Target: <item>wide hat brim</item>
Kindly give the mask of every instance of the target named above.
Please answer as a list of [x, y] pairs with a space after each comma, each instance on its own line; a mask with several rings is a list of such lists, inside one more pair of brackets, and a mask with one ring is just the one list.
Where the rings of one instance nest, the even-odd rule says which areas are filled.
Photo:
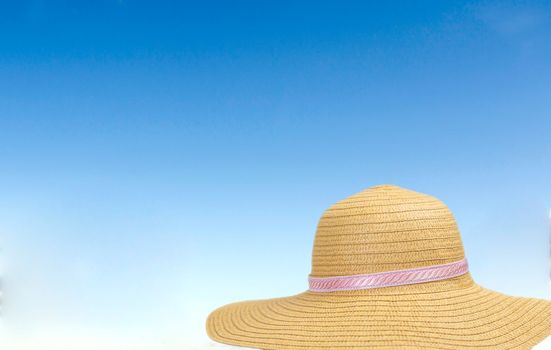
[[292, 349], [512, 349], [530, 349], [551, 334], [551, 301], [529, 298], [513, 297], [486, 289], [474, 283], [469, 274], [447, 280], [411, 285], [352, 291], [343, 291], [324, 293], [307, 291], [294, 296], [266, 300], [241, 302], [224, 306], [214, 311], [207, 319], [207, 332], [213, 340], [227, 344], [269, 350]]

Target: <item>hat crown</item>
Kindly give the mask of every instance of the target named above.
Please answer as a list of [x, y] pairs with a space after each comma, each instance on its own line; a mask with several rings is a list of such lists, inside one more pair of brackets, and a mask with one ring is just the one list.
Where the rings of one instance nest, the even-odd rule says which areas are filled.
[[457, 225], [452, 213], [444, 203], [432, 196], [391, 185], [382, 185], [369, 188], [334, 204], [324, 212], [318, 224], [312, 258], [312, 276], [318, 277], [343, 276], [392, 271], [451, 263], [464, 259], [463, 246]]

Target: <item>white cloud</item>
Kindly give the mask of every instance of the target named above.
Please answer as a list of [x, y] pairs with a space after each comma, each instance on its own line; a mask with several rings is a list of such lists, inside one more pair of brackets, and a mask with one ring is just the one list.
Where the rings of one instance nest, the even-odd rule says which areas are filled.
[[476, 17], [480, 20], [491, 30], [505, 36], [518, 36], [527, 35], [541, 28], [548, 21], [548, 14], [545, 10], [537, 8], [529, 7], [510, 6], [497, 4], [489, 6], [483, 6], [476, 8], [475, 13]]

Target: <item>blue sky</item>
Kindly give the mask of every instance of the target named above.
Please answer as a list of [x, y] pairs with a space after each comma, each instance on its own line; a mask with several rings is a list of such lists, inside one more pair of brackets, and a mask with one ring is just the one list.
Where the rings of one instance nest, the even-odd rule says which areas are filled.
[[50, 343], [79, 341], [89, 344], [153, 344], [171, 349], [207, 344], [202, 325], [209, 310], [228, 302], [292, 294], [305, 290], [314, 231], [320, 214], [329, 204], [375, 184], [392, 183], [435, 195], [447, 202], [457, 217], [475, 279], [483, 285], [512, 294], [549, 298], [548, 259], [551, 157], [551, 8], [546, 2], [443, 2], [439, 1], [341, 2], [203, 2], [195, 4], [160, 1], [24, 1], [0, 3], [0, 236], [3, 247], [11, 312], [6, 316], [18, 338], [44, 343], [43, 334], [51, 334]]

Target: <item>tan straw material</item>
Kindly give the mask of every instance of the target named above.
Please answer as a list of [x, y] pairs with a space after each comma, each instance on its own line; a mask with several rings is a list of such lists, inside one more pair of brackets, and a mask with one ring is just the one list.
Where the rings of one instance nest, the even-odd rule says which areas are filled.
[[[270, 350], [285, 349], [529, 349], [551, 334], [551, 301], [513, 297], [482, 288], [467, 274], [442, 280], [404, 285], [366, 289], [323, 292], [307, 291], [291, 297], [235, 303], [219, 308], [210, 315], [207, 321], [207, 332], [212, 339], [227, 344]], [[325, 211], [319, 222], [313, 249], [311, 277], [318, 278], [361, 275], [420, 268], [457, 262], [465, 258], [460, 235], [453, 216], [445, 204], [433, 197], [394, 186], [385, 185], [370, 188], [335, 204]]]

